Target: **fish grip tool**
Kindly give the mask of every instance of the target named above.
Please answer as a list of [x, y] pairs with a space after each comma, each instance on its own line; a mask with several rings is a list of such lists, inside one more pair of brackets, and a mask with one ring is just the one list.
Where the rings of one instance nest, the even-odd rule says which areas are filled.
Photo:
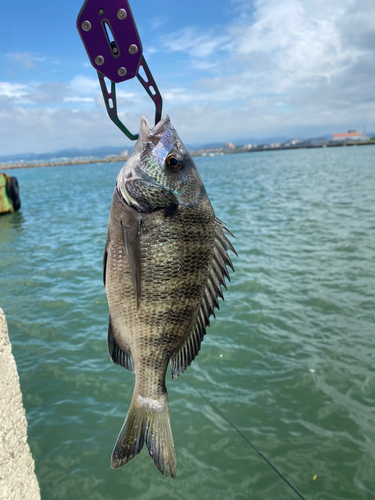
[[[78, 15], [76, 25], [92, 66], [96, 69], [107, 111], [110, 118], [123, 133], [131, 140], [138, 140], [138, 134], [132, 134], [119, 118], [117, 108], [116, 84], [137, 77], [155, 105], [155, 125], [160, 121], [162, 113], [162, 97], [143, 55], [143, 50], [141, 42], [128, 0], [86, 0], [83, 5]], [[111, 81], [109, 91], [105, 79], [105, 78]], [[140, 74], [141, 68], [145, 77]]]

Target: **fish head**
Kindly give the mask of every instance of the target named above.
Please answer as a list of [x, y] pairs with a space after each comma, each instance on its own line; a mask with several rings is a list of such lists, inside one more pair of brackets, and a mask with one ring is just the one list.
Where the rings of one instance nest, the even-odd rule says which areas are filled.
[[206, 192], [192, 157], [171, 124], [169, 116], [165, 116], [152, 130], [146, 118], [141, 118], [139, 137], [132, 153], [118, 175], [116, 184], [117, 190], [128, 205], [141, 212], [149, 212], [156, 209], [182, 206], [189, 207], [195, 206], [202, 197], [207, 197]]

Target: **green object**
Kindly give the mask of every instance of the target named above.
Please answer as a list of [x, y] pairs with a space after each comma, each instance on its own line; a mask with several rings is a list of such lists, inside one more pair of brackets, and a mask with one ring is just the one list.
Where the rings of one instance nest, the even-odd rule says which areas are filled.
[[[105, 81], [105, 75], [98, 71], [97, 72], [108, 115], [112, 121], [129, 139], [134, 141], [138, 139], [138, 134], [132, 134], [127, 127], [123, 124], [118, 115], [117, 109], [116, 86], [115, 82], [111, 81], [111, 91], [108, 90]], [[140, 65], [143, 69], [147, 79], [144, 79], [138, 72], [137, 78], [153, 101], [155, 105], [155, 125], [161, 120], [162, 110], [162, 98], [159, 90], [146, 62], [142, 56]]]
[[7, 183], [8, 183], [10, 179], [9, 175], [4, 173], [0, 173], [0, 214], [8, 213], [12, 213], [15, 211], [14, 208], [12, 199], [8, 196], [7, 189]]
[[100, 84], [106, 107], [108, 114], [110, 118], [125, 135], [131, 140], [137, 140], [139, 134], [132, 134], [125, 126], [121, 121], [118, 116], [117, 110], [116, 87], [115, 83], [111, 81], [111, 92], [109, 93], [107, 89], [106, 84], [104, 80], [104, 75], [98, 71], [98, 76]]

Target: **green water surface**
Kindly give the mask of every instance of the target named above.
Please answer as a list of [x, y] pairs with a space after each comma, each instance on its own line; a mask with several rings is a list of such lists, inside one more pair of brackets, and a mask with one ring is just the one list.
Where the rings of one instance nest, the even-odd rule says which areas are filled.
[[161, 476], [145, 450], [127, 465], [114, 471], [110, 469], [110, 455], [130, 402], [134, 379], [132, 374], [110, 362], [106, 344], [108, 310], [101, 275], [107, 222], [114, 182], [122, 164], [105, 164], [17, 170], [10, 173], [19, 179], [22, 207], [20, 212], [0, 217], [0, 305], [6, 313], [13, 350], [18, 366], [29, 427], [29, 439], [43, 500], [198, 499], [290, 500], [298, 497], [187, 382], [199, 388], [288, 478], [310, 500], [373, 500], [375, 496], [375, 147], [364, 147], [257, 153], [195, 159], [217, 215], [237, 237], [234, 243], [240, 257], [233, 259], [236, 270], [221, 308], [207, 333], [200, 354], [185, 374], [173, 382], [167, 374], [171, 419], [178, 464], [176, 481]]

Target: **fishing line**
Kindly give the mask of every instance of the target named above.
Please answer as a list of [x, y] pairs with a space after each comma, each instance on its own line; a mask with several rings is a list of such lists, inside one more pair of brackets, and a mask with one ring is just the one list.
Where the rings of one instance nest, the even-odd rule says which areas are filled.
[[203, 399], [227, 422], [262, 458], [290, 487], [302, 500], [307, 500], [293, 485], [263, 454], [235, 425], [206, 397], [203, 393], [189, 382], [190, 381], [185, 380], [194, 390], [198, 392]]

